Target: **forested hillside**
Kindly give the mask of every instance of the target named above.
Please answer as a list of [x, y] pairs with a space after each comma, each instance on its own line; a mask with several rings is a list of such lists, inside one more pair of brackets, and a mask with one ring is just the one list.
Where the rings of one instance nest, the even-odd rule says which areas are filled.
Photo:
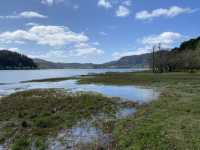
[[32, 59], [27, 57], [27, 56], [14, 52], [13, 52], [6, 50], [0, 50], [0, 70], [9, 69], [36, 69], [37, 67], [37, 66], [33, 61]]
[[200, 37], [198, 37], [198, 38], [183, 42], [180, 46], [180, 47], [172, 49], [172, 50], [167, 53], [163, 54], [165, 55], [160, 55], [160, 53], [158, 51], [155, 55], [155, 66], [157, 71], [160, 72], [165, 72], [170, 71], [168, 72], [177, 71], [189, 71], [197, 69], [200, 69]]

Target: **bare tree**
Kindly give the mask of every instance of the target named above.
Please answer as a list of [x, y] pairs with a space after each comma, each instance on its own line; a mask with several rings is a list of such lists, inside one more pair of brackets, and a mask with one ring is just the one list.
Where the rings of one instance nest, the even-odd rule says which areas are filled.
[[153, 48], [152, 57], [152, 72], [155, 73], [155, 54], [156, 46], [154, 44]]

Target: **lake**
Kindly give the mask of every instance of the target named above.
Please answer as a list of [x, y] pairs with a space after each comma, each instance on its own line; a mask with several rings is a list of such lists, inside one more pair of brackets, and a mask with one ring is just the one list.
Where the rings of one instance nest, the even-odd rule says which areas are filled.
[[98, 92], [108, 96], [120, 97], [127, 100], [131, 100], [136, 101], [140, 103], [144, 103], [156, 98], [159, 95], [156, 89], [151, 88], [147, 88], [136, 86], [121, 86], [101, 85], [91, 84], [81, 85], [77, 84], [75, 80], [70, 80], [58, 82], [47, 82], [41, 83], [37, 82], [33, 83], [19, 83], [22, 81], [37, 79], [51, 78], [62, 77], [67, 77], [83, 75], [94, 73], [117, 72], [135, 72], [140, 70], [142, 69], [52, 69], [50, 70], [19, 70], [11, 71], [13, 70], [0, 71], [0, 96], [4, 96], [18, 91], [22, 91], [26, 90], [44, 88], [62, 88], [67, 89], [73, 91], [89, 91]]
[[92, 73], [96, 73], [115, 72], [131, 72], [141, 70], [145, 70], [143, 69], [48, 69], [46, 70], [0, 70], [0, 84], [3, 83], [10, 83], [23, 81], [37, 79], [51, 78], [64, 77], [68, 77], [82, 75], [86, 75]]

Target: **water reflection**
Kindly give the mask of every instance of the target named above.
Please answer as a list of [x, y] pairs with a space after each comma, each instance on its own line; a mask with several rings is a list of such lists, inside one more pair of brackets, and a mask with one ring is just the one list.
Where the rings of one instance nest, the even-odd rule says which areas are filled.
[[35, 83], [21, 83], [2, 85], [0, 87], [0, 95], [7, 95], [14, 92], [19, 91], [34, 89], [56, 88], [62, 88], [74, 91], [89, 91], [98, 92], [108, 96], [115, 97], [120, 97], [124, 99], [129, 100], [135, 101], [140, 103], [144, 103], [154, 99], [156, 99], [159, 94], [155, 89], [146, 88], [135, 86], [116, 86], [106, 85], [86, 84], [83, 85], [77, 84], [75, 80], [66, 80], [68, 81], [55, 82]]

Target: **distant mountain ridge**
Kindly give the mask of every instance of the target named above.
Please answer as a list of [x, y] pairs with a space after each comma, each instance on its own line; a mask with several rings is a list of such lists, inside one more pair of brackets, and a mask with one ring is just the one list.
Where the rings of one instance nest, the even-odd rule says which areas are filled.
[[80, 68], [89, 69], [94, 68], [94, 65], [96, 64], [88, 63], [83, 63], [85, 64], [77, 63], [57, 63], [49, 61], [48, 61], [41, 59], [33, 59], [34, 61], [40, 69], [82, 69]]
[[56, 63], [40, 59], [34, 59], [34, 61], [38, 66], [39, 68], [44, 69], [72, 69], [70, 68], [77, 69], [90, 69], [107, 68], [127, 68], [144, 67], [149, 67], [149, 59], [151, 55], [149, 52], [148, 54], [136, 55], [123, 57], [120, 59], [116, 61], [113, 61], [101, 64], [83, 63], [84, 64], [78, 63]]
[[99, 65], [97, 66], [101, 68], [102, 68], [106, 67], [104, 68], [124, 68], [145, 67], [149, 67], [149, 62], [151, 55], [151, 53], [147, 53], [145, 54], [137, 55], [127, 56], [123, 57], [116, 61], [113, 61]]

